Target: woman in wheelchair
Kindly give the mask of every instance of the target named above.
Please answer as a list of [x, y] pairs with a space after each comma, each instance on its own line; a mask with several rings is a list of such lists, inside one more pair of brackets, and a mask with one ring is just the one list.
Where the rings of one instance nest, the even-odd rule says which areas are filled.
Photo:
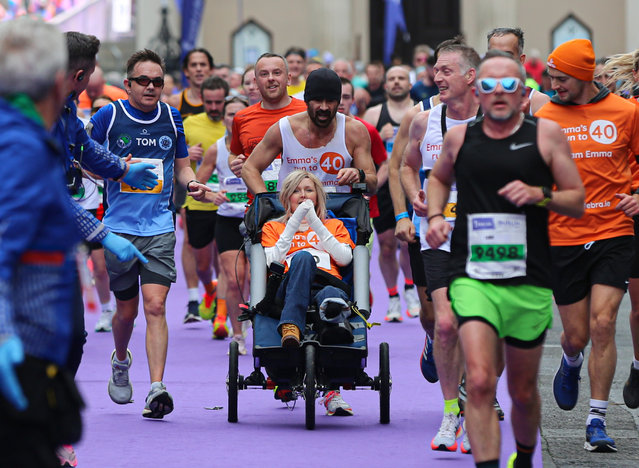
[[285, 211], [284, 217], [266, 223], [262, 230], [262, 244], [265, 248], [266, 264], [270, 266], [273, 262], [284, 263], [287, 271], [275, 297], [284, 303], [278, 328], [282, 338], [282, 347], [295, 348], [299, 346], [306, 326], [306, 316], [309, 305], [315, 304], [319, 312], [318, 330], [319, 340], [322, 344], [345, 344], [353, 341], [352, 330], [347, 319], [350, 314], [347, 294], [339, 285], [341, 278], [339, 267], [351, 263], [354, 245], [344, 224], [339, 219], [326, 219], [326, 194], [320, 180], [311, 173], [298, 169], [287, 176], [283, 183], [279, 197]]

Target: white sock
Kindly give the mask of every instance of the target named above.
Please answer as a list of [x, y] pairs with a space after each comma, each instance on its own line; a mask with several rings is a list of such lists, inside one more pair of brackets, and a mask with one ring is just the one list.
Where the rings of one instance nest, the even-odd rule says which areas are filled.
[[633, 365], [634, 369], [639, 370], [639, 360], [635, 359], [633, 359]]
[[106, 303], [101, 303], [101, 309], [102, 313], [113, 310], [113, 307], [111, 306], [111, 302], [110, 300]]
[[199, 290], [196, 286], [196, 288], [189, 288], [187, 289], [188, 293], [189, 302], [196, 301], [194, 302], [199, 302]]
[[164, 384], [160, 381], [156, 382], [152, 382], [151, 384], [151, 388], [152, 390], [157, 388], [161, 388], [163, 385]]
[[568, 356], [564, 351], [563, 355], [569, 367], [579, 367], [583, 362], [584, 358], [582, 353], [580, 351], [577, 356], [573, 357]]
[[594, 399], [590, 399], [590, 409], [588, 417], [586, 424], [589, 425], [593, 419], [601, 419], [605, 424], [606, 412], [607, 414], [608, 401], [598, 400]]

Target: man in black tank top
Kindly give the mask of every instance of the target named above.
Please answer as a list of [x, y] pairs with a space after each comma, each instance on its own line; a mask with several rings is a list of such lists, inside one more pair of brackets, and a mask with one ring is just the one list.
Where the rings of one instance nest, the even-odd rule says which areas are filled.
[[451, 245], [452, 280], [449, 290], [452, 306], [459, 322], [459, 334], [466, 366], [467, 400], [465, 410], [466, 424], [476, 464], [487, 467], [499, 467], [499, 420], [493, 408], [499, 357], [504, 339], [509, 391], [513, 402], [512, 425], [518, 451], [512, 457], [515, 467], [531, 467], [540, 421], [540, 399], [537, 388], [537, 375], [545, 334], [552, 321], [552, 292], [550, 288], [550, 262], [547, 223], [549, 209], [570, 216], [578, 217], [583, 214], [584, 188], [570, 153], [570, 147], [559, 126], [548, 120], [525, 116], [521, 110], [525, 97], [523, 67], [507, 54], [496, 51], [487, 53], [479, 69], [475, 88], [485, 117], [471, 124], [453, 127], [446, 133], [441, 154], [430, 175], [427, 194], [429, 227], [426, 237], [431, 248], [438, 248], [446, 239], [451, 227], [442, 216], [453, 180], [458, 184], [457, 217]]
[[[373, 219], [373, 223], [380, 247], [379, 264], [389, 295], [389, 305], [385, 320], [391, 322], [402, 322], [402, 314], [400, 298], [397, 286], [397, 278], [400, 265], [405, 276], [404, 298], [407, 306], [406, 315], [412, 318], [418, 317], [421, 309], [416, 289], [414, 285], [407, 242], [398, 242], [394, 235], [394, 231], [396, 223], [388, 182], [388, 166], [384, 164], [379, 168], [378, 195], [379, 216]], [[413, 103], [410, 97], [410, 88], [409, 73], [407, 69], [401, 66], [393, 66], [386, 73], [385, 87], [388, 99], [382, 103], [368, 109], [363, 118], [377, 129], [386, 146], [387, 154], [391, 154], [395, 138], [404, 115], [411, 110]], [[397, 256], [397, 249], [400, 245], [400, 255], [398, 263]]]

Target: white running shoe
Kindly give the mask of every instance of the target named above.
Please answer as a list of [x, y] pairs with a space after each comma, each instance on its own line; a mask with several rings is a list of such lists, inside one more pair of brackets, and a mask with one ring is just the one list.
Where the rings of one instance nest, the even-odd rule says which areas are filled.
[[335, 390], [327, 392], [320, 402], [324, 404], [326, 408], [326, 414], [330, 416], [336, 415], [339, 416], [349, 416], [353, 415], [353, 411], [350, 405], [343, 400], [339, 391]]
[[95, 332], [112, 332], [112, 319], [114, 314], [114, 310], [103, 310], [94, 328]]
[[455, 452], [457, 449], [457, 439], [461, 433], [460, 417], [452, 413], [445, 413], [439, 430], [431, 442], [431, 450]]
[[421, 305], [417, 293], [417, 289], [414, 285], [413, 287], [404, 290], [404, 299], [407, 305], [406, 315], [410, 318], [418, 318], [421, 310]]
[[132, 353], [127, 349], [128, 364], [120, 363], [116, 360], [116, 351], [114, 350], [111, 355], [112, 375], [109, 380], [108, 389], [108, 393], [113, 402], [120, 404], [126, 404], [131, 402], [132, 394], [132, 385], [130, 381], [128, 372], [132, 363]]
[[389, 297], [389, 304], [387, 313], [384, 321], [391, 322], [402, 322], [403, 320], [401, 312], [401, 304], [399, 295], [394, 297]]
[[242, 335], [235, 335], [232, 337], [232, 341], [234, 341], [238, 343], [238, 351], [240, 355], [245, 355], [247, 354], [247, 350], [244, 336]]

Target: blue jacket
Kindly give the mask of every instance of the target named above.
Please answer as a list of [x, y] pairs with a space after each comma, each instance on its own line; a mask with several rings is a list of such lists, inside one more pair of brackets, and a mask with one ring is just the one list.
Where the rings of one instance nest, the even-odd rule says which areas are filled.
[[62, 112], [52, 131], [54, 137], [66, 154], [66, 169], [70, 168], [73, 160], [79, 162], [83, 168], [106, 179], [119, 179], [124, 173], [126, 166], [123, 160], [107, 150], [89, 137], [82, 122], [77, 116], [77, 108], [71, 96], [69, 96]]
[[15, 334], [20, 338], [27, 354], [63, 364], [66, 360], [71, 329], [72, 299], [75, 283], [74, 245], [80, 240], [74, 225], [72, 202], [64, 182], [63, 157], [48, 131], [0, 98], [0, 342]]

